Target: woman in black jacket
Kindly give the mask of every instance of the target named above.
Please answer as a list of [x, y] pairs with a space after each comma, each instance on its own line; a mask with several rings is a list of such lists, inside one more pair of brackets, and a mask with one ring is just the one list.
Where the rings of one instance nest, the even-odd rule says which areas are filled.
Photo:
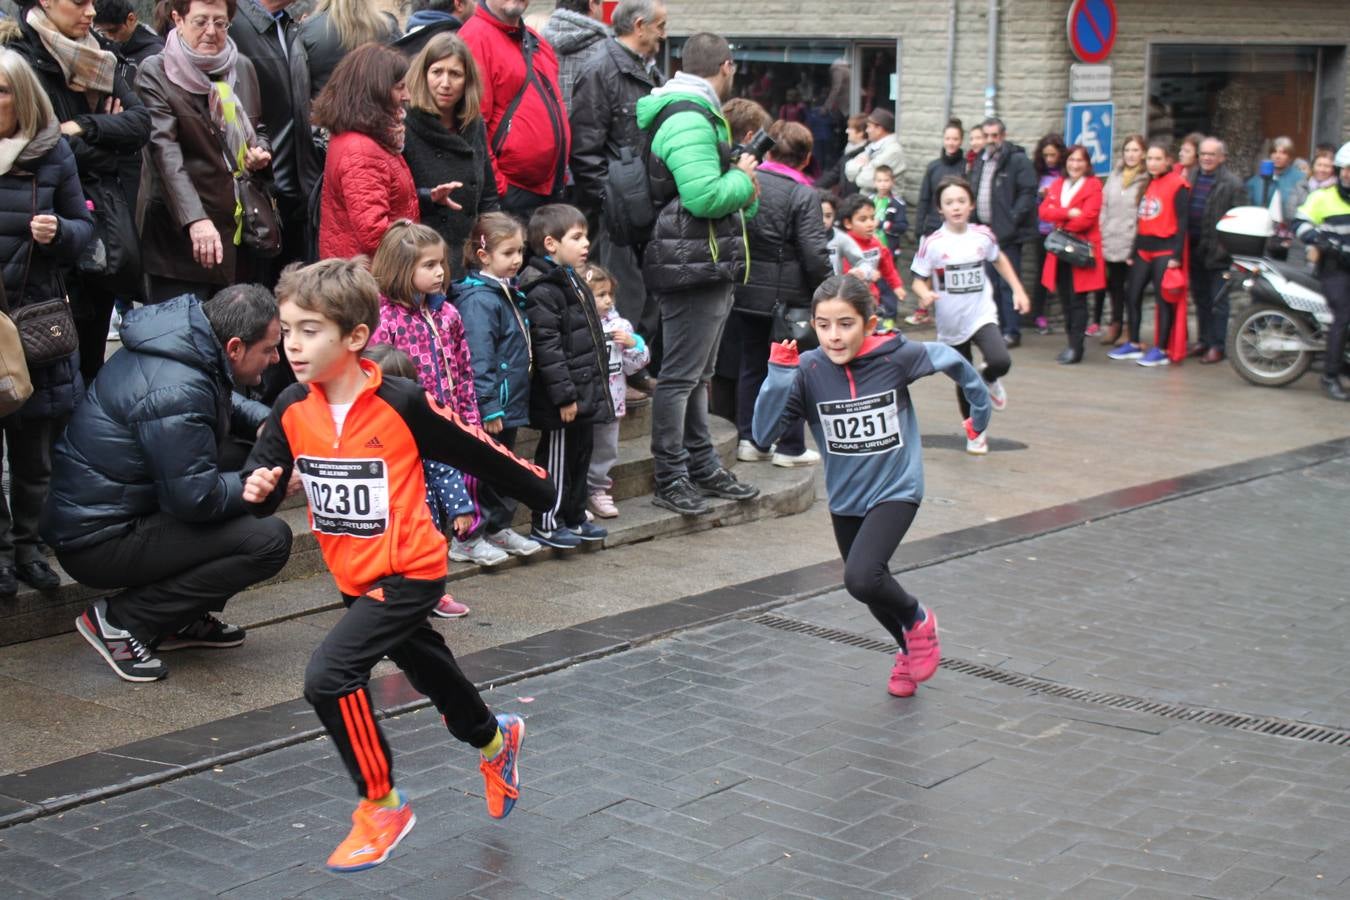
[[299, 33], [309, 67], [311, 99], [317, 97], [340, 60], [349, 52], [364, 43], [373, 42], [391, 45], [400, 35], [398, 22], [390, 13], [380, 11], [372, 0], [320, 0], [313, 13], [305, 17], [299, 26]]
[[62, 0], [22, 0], [25, 12], [18, 22], [22, 39], [13, 48], [26, 57], [49, 98], [61, 130], [73, 151], [85, 196], [93, 203], [98, 235], [106, 247], [106, 269], [84, 273], [73, 270], [67, 283], [78, 332], [83, 378], [90, 381], [102, 365], [115, 296], [134, 297], [140, 294], [141, 270], [131, 202], [140, 163], [140, 152], [150, 136], [151, 117], [131, 85], [132, 70], [105, 39], [91, 31], [96, 9], [93, 3], [81, 5]]
[[942, 141], [943, 145], [942, 154], [928, 165], [920, 187], [916, 234], [920, 237], [936, 232], [943, 225], [943, 219], [935, 201], [937, 185], [946, 177], [964, 178], [966, 173], [966, 156], [962, 149], [964, 134], [963, 123], [958, 119], [950, 119], [944, 129]]
[[[497, 186], [487, 147], [485, 127], [480, 110], [481, 90], [479, 71], [465, 43], [457, 35], [447, 32], [435, 35], [410, 63], [406, 81], [410, 99], [403, 152], [418, 190], [423, 223], [439, 232], [449, 247], [453, 282], [465, 277], [461, 250], [479, 213], [499, 210]], [[431, 201], [431, 188], [447, 183], [454, 184], [453, 207]]]
[[760, 187], [758, 214], [747, 221], [750, 266], [746, 283], [736, 286], [734, 303], [740, 340], [740, 361], [737, 388], [736, 416], [739, 435], [737, 458], [743, 461], [772, 460], [774, 465], [785, 467], [808, 465], [819, 460], [819, 454], [805, 446], [804, 425], [800, 422], [782, 435], [773, 451], [753, 444], [751, 427], [755, 401], [767, 373], [773, 306], [780, 302], [789, 307], [809, 309], [814, 289], [832, 273], [820, 196], [802, 172], [809, 163], [814, 142], [810, 130], [800, 123], [779, 120], [768, 129], [776, 144], [756, 171]]
[[[0, 48], [0, 265], [9, 310], [64, 296], [62, 271], [73, 265], [93, 234], [93, 224], [78, 178], [75, 159], [62, 134], [51, 104], [29, 65], [14, 51]], [[45, 561], [36, 528], [50, 478], [50, 452], [60, 421], [69, 416], [82, 389], [77, 353], [72, 357], [29, 370], [35, 392], [20, 410], [0, 421], [10, 469], [9, 504], [0, 492], [0, 596], [17, 592], [17, 578], [38, 589], [56, 588], [60, 580]]]

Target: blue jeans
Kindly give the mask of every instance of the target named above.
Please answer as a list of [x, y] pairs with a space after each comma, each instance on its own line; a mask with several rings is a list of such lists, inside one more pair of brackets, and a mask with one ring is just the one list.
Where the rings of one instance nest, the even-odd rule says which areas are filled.
[[[1013, 306], [1013, 293], [1010, 285], [997, 272], [992, 264], [986, 264], [987, 273], [991, 278], [997, 307], [1000, 330], [1006, 337], [1020, 336], [1020, 315]], [[1020, 279], [1022, 246], [1017, 244], [999, 246], [1000, 253], [1008, 259], [1015, 273]]]
[[659, 296], [663, 353], [660, 371], [652, 401], [652, 450], [655, 480], [661, 487], [681, 477], [707, 478], [722, 466], [711, 438], [708, 415], [708, 393], [722, 333], [732, 309], [733, 285], [729, 281]]

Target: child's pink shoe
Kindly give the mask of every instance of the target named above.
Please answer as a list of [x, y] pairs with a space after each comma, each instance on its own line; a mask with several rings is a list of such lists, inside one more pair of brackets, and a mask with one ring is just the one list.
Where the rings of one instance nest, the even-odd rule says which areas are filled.
[[921, 607], [926, 616], [921, 622], [917, 622], [913, 628], [905, 630], [910, 676], [916, 683], [928, 680], [937, 670], [941, 655], [936, 616], [932, 611]]
[[619, 512], [611, 495], [603, 491], [590, 492], [588, 499], [588, 506], [595, 516], [603, 518], [613, 518], [618, 516]]
[[433, 611], [433, 615], [440, 618], [461, 618], [467, 616], [470, 611], [469, 607], [457, 601], [450, 594], [444, 594], [437, 604]]
[[908, 658], [904, 652], [897, 652], [894, 665], [888, 683], [888, 691], [892, 696], [901, 697], [911, 697], [916, 692], [917, 686], [910, 673]]

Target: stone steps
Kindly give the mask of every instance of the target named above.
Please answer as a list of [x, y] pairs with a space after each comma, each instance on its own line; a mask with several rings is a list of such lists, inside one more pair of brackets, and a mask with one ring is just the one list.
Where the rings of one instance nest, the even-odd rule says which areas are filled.
[[[653, 464], [649, 445], [650, 401], [633, 403], [621, 428], [619, 460], [612, 472], [613, 492], [621, 517], [603, 523], [611, 532], [604, 545], [611, 546], [803, 511], [813, 503], [813, 468], [795, 469], [756, 468], [754, 482], [763, 489], [760, 497], [744, 504], [717, 500], [708, 514], [692, 518], [665, 511], [650, 503]], [[233, 599], [230, 604], [231, 620], [245, 625], [267, 623], [338, 605], [312, 531], [301, 494], [284, 503], [278, 515], [289, 523], [295, 538], [290, 559], [279, 575]], [[63, 582], [53, 591], [41, 592], [22, 586], [16, 597], [0, 599], [0, 646], [71, 632], [76, 618], [91, 598], [103, 593], [74, 582], [52, 561]], [[733, 467], [737, 435], [733, 424], [713, 416], [712, 431], [717, 450], [727, 467]], [[494, 568], [500, 570], [522, 564], [540, 565], [558, 553], [547, 548], [528, 560], [511, 559]], [[451, 562], [449, 578], [456, 580], [480, 575], [476, 565]], [[533, 431], [522, 429], [516, 451], [529, 459], [538, 436]], [[519, 530], [528, 531], [529, 509], [522, 507], [515, 518]]]

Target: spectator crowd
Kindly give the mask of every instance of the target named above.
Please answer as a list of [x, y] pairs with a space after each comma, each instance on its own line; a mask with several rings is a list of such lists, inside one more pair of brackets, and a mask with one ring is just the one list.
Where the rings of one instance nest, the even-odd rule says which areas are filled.
[[[1223, 360], [1229, 312], [1221, 287], [1230, 262], [1216, 225], [1232, 205], [1267, 205], [1289, 224], [1311, 193], [1337, 185], [1332, 149], [1320, 147], [1305, 172], [1288, 138], [1274, 138], [1264, 169], [1246, 180], [1228, 168], [1222, 140], [1193, 134], [1178, 148], [1127, 135], [1108, 178], [1096, 177], [1088, 150], [1047, 133], [1029, 155], [994, 117], [971, 129], [952, 119], [920, 178], [912, 216], [901, 187], [908, 168], [891, 110], [876, 106], [847, 118], [845, 146], [823, 146], [799, 96], [772, 114], [738, 88], [738, 64], [726, 39], [703, 31], [684, 41], [677, 72], [662, 69], [669, 12], [663, 0], [620, 0], [606, 24], [598, 0], [562, 0], [537, 30], [526, 22], [529, 0], [411, 0], [406, 11], [364, 0], [161, 0], [147, 23], [128, 0], [21, 0], [19, 17], [0, 21], [0, 270], [9, 312], [67, 296], [76, 346], [32, 368], [33, 396], [1, 422], [10, 472], [8, 502], [0, 496], [0, 595], [59, 585], [45, 548], [81, 583], [109, 592], [82, 615], [77, 627], [121, 678], [150, 682], [168, 672], [156, 653], [181, 647], [237, 647], [244, 631], [216, 618], [231, 595], [281, 571], [291, 534], [277, 519], [245, 516], [240, 471], [275, 399], [308, 361], [286, 357], [273, 288], [294, 263], [361, 257], [381, 289], [379, 319], [365, 352], [388, 374], [414, 379], [438, 404], [510, 449], [525, 425], [541, 432], [534, 458], [557, 492], [553, 508], [535, 512], [528, 537], [512, 529], [515, 500], [443, 463], [426, 461], [427, 501], [455, 559], [481, 565], [606, 538], [603, 522], [617, 515], [610, 476], [625, 406], [650, 394], [656, 505], [689, 516], [706, 513], [711, 498], [751, 500], [759, 491], [722, 466], [709, 431], [710, 382], [728, 376], [739, 459], [790, 467], [818, 462], [799, 423], [762, 447], [750, 427], [773, 343], [791, 336], [808, 345], [813, 292], [832, 274], [863, 279], [878, 309], [878, 333], [930, 326], [967, 358], [979, 348], [996, 410], [1023, 324], [1049, 334], [1057, 300], [1067, 340], [1058, 362], [1079, 364], [1095, 336], [1111, 358], [1151, 366]], [[1143, 297], [1151, 286], [1158, 298], [1151, 345], [1144, 342]], [[459, 618], [469, 608], [445, 594], [434, 614]], [[939, 244], [972, 260], [944, 270]], [[1197, 340], [1187, 342], [1187, 295], [1196, 306]], [[1034, 262], [1031, 292], [1021, 288], [1024, 251]], [[952, 318], [964, 295], [986, 304]], [[105, 364], [110, 336], [122, 344]]]

